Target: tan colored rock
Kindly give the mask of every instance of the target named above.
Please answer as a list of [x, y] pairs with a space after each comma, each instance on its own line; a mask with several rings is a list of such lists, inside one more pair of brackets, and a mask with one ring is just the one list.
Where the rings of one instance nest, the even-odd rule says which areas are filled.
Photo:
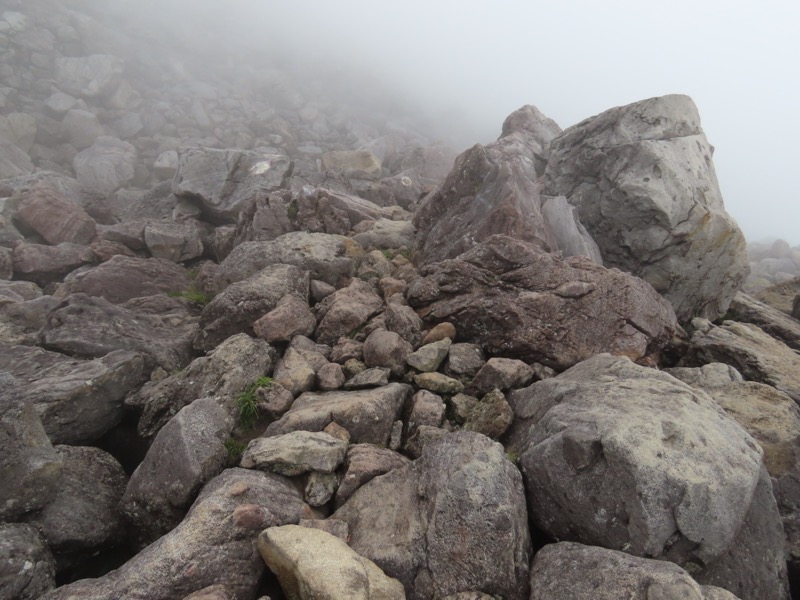
[[343, 171], [363, 171], [367, 173], [380, 173], [381, 167], [381, 162], [375, 155], [368, 151], [335, 151], [327, 152], [322, 155], [323, 168]]
[[405, 593], [401, 582], [387, 576], [371, 561], [358, 555], [342, 540], [324, 531], [293, 525], [268, 528], [259, 537], [259, 551], [267, 565], [276, 575], [287, 597], [302, 600], [405, 600]]

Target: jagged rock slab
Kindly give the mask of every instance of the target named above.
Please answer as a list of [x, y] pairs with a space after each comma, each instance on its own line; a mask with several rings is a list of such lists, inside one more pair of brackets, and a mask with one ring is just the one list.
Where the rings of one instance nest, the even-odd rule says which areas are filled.
[[177, 196], [197, 203], [208, 218], [223, 223], [236, 223], [238, 215], [257, 194], [271, 191], [286, 187], [294, 165], [285, 155], [230, 149], [223, 150], [210, 148], [184, 147], [179, 150], [177, 171], [172, 183], [172, 192]]
[[293, 525], [269, 528], [260, 534], [258, 546], [261, 555], [272, 572], [276, 574], [286, 597], [309, 600], [405, 600], [405, 594], [401, 583], [385, 574], [371, 561], [358, 555], [345, 542], [325, 531]]
[[795, 350], [800, 350], [800, 321], [787, 315], [780, 311], [739, 291], [734, 297], [731, 303], [726, 316], [735, 321], [751, 323], [757, 326], [763, 331], [776, 338]]
[[256, 438], [250, 441], [242, 456], [241, 467], [264, 470], [288, 476], [295, 476], [310, 472], [333, 473], [345, 459], [348, 443], [324, 432], [294, 431], [277, 436]]
[[292, 211], [295, 215], [293, 223], [296, 228], [312, 232], [346, 235], [359, 223], [363, 221], [376, 221], [381, 218], [393, 219], [393, 209], [381, 207], [360, 197], [323, 188], [313, 188], [305, 186], [293, 199], [294, 207]]
[[407, 294], [408, 303], [430, 322], [449, 321], [456, 326], [459, 340], [479, 344], [493, 354], [563, 369], [600, 352], [609, 352], [628, 356], [635, 360], [658, 351], [682, 332], [670, 305], [645, 282], [616, 270], [606, 269], [583, 257], [573, 257], [563, 260], [543, 252], [531, 244], [500, 235], [492, 237], [456, 259], [430, 265], [421, 270], [421, 277], [411, 282]]
[[253, 323], [276, 307], [281, 298], [288, 294], [293, 294], [304, 300], [308, 299], [309, 277], [308, 272], [292, 265], [280, 264], [273, 264], [242, 281], [232, 284], [214, 298], [203, 310], [200, 320], [200, 330], [194, 340], [194, 345], [198, 350], [209, 351], [231, 336], [240, 333], [253, 334]]
[[265, 436], [275, 436], [299, 430], [312, 431], [321, 431], [333, 421], [344, 428], [350, 433], [352, 443], [370, 443], [385, 447], [388, 443], [394, 422], [398, 419], [406, 401], [411, 395], [411, 387], [404, 384], [393, 383], [374, 389], [351, 391], [338, 391], [321, 393], [307, 392], [299, 396], [292, 405], [291, 409], [278, 420], [267, 427]]
[[402, 581], [409, 599], [418, 600], [472, 590], [481, 590], [488, 594], [514, 600], [528, 600], [528, 573], [531, 550], [523, 485], [519, 471], [506, 457], [502, 446], [477, 433], [458, 432], [426, 445], [422, 457], [412, 463], [374, 479], [359, 489], [332, 517], [348, 522], [351, 536], [350, 545], [359, 554], [373, 561], [388, 575]]
[[186, 368], [163, 379], [146, 383], [142, 388], [125, 399], [125, 404], [140, 411], [138, 434], [148, 439], [156, 434], [180, 409], [200, 398], [213, 397], [234, 416], [237, 410], [235, 399], [258, 379], [271, 372], [276, 353], [262, 340], [253, 339], [245, 334], [237, 334], [227, 339], [206, 356], [194, 359]]
[[317, 340], [322, 343], [329, 344], [336, 343], [340, 337], [353, 335], [363, 327], [371, 317], [378, 313], [384, 306], [383, 302], [368, 283], [359, 279], [354, 279], [347, 287], [340, 289], [328, 296], [316, 306], [318, 323], [317, 330]]
[[119, 568], [99, 578], [79, 580], [43, 595], [39, 600], [106, 600], [110, 598], [147, 598], [151, 600], [173, 600], [186, 597], [193, 591], [215, 584], [224, 585], [234, 597], [253, 598], [266, 568], [256, 548], [256, 538], [265, 528], [293, 523], [312, 514], [293, 485], [281, 476], [240, 469], [228, 469], [205, 486], [184, 520], [173, 530], [143, 550]]
[[30, 402], [36, 409], [49, 438], [53, 444], [87, 444], [95, 441], [121, 421], [123, 414], [123, 397], [141, 382], [143, 362], [141, 356], [133, 352], [116, 350], [101, 358], [89, 361], [76, 359], [35, 347], [0, 344], [0, 371], [11, 373], [24, 387], [18, 395], [18, 402]]
[[96, 235], [96, 222], [80, 205], [64, 196], [48, 186], [41, 184], [32, 187], [19, 204], [17, 211], [17, 216], [26, 226], [40, 235], [50, 244], [55, 245], [66, 242], [82, 245], [88, 245]]
[[13, 263], [13, 272], [17, 278], [32, 281], [42, 286], [59, 280], [72, 271], [82, 266], [96, 262], [97, 258], [91, 248], [67, 242], [52, 246], [20, 242], [14, 246], [12, 255]]
[[600, 248], [604, 263], [642, 277], [671, 302], [680, 321], [687, 322], [696, 315], [712, 320], [724, 314], [731, 299], [749, 272], [745, 239], [738, 227], [725, 211], [712, 160], [713, 150], [701, 128], [697, 109], [689, 96], [667, 95], [611, 109], [567, 129], [552, 141], [545, 177], [545, 193], [556, 196], [563, 195], [576, 207], [581, 221]]
[[382, 448], [369, 444], [354, 444], [348, 448], [346, 458], [346, 467], [342, 476], [340, 484], [336, 492], [336, 507], [343, 505], [351, 496], [359, 488], [376, 477], [409, 464], [409, 459], [399, 453], [386, 448]]
[[114, 305], [102, 298], [78, 294], [73, 294], [49, 313], [40, 335], [41, 343], [45, 348], [78, 357], [97, 358], [119, 349], [129, 350], [141, 354], [144, 361], [144, 372], [148, 373], [157, 365], [169, 372], [183, 367], [191, 361], [191, 341], [197, 329], [196, 317], [191, 316], [185, 306], [179, 302], [164, 297], [167, 313], [153, 314], [137, 309], [129, 303], [142, 299], [135, 299], [121, 305]]

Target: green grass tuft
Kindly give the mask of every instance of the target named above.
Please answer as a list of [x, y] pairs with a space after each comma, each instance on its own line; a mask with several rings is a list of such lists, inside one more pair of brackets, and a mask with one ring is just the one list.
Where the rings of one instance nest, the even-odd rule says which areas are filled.
[[233, 438], [230, 438], [224, 442], [224, 446], [228, 454], [228, 460], [233, 464], [238, 464], [246, 447], [246, 444]]
[[186, 290], [169, 292], [168, 291], [167, 296], [175, 298], [182, 298], [201, 307], [205, 306], [212, 300], [209, 296], [199, 291], [193, 286]]
[[249, 429], [255, 426], [259, 419], [259, 414], [256, 402], [256, 391], [260, 388], [269, 388], [272, 384], [272, 378], [264, 376], [259, 378], [248, 386], [236, 399], [237, 406], [239, 409], [240, 423], [245, 429]]

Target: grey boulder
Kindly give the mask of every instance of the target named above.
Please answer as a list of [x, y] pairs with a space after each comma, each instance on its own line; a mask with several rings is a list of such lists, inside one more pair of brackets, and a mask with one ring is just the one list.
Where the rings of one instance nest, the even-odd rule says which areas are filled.
[[44, 539], [36, 529], [27, 524], [5, 523], [0, 525], [0, 600], [36, 600], [47, 591], [55, 587], [55, 563]]

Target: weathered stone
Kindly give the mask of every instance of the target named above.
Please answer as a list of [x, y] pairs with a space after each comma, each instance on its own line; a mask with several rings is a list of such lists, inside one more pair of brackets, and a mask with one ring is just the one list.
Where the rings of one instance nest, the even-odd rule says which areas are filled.
[[354, 444], [348, 449], [346, 459], [346, 467], [336, 494], [336, 506], [340, 507], [352, 496], [355, 491], [374, 478], [406, 465], [410, 462], [408, 458], [394, 451], [369, 444]]
[[276, 574], [286, 596], [300, 600], [404, 600], [405, 596], [401, 582], [387, 576], [371, 561], [360, 556], [343, 541], [325, 531], [292, 525], [266, 529], [259, 537], [258, 548], [267, 565]]
[[293, 294], [289, 294], [280, 299], [275, 308], [254, 322], [253, 329], [255, 334], [268, 342], [287, 342], [297, 335], [309, 336], [313, 333], [316, 326], [316, 318], [304, 300]]
[[499, 439], [512, 424], [514, 414], [504, 395], [500, 390], [495, 388], [483, 396], [471, 409], [464, 423], [464, 430], [475, 431], [495, 440]]
[[384, 318], [386, 329], [397, 333], [414, 347], [418, 346], [422, 337], [423, 322], [412, 308], [404, 304], [398, 304], [390, 301], [386, 306], [384, 313]]
[[70, 272], [82, 266], [96, 261], [96, 257], [90, 248], [75, 244], [65, 242], [54, 246], [50, 246], [20, 242], [14, 246], [12, 256], [14, 273], [16, 277], [32, 281], [42, 286], [61, 279]]
[[[74, 293], [50, 312], [41, 331], [41, 343], [45, 348], [78, 357], [98, 358], [116, 350], [129, 350], [140, 354], [144, 361], [144, 373], [150, 372], [157, 365], [168, 371], [180, 369], [191, 361], [191, 340], [197, 330], [196, 319], [188, 314], [187, 309], [178, 302], [170, 302], [172, 310], [163, 314], [149, 314], [128, 304], [114, 305], [102, 298]], [[132, 299], [129, 303], [142, 299]]]
[[348, 444], [324, 432], [314, 432], [298, 430], [272, 437], [262, 437], [251, 440], [243, 454], [241, 462], [241, 467], [265, 470], [288, 476], [294, 476], [313, 471], [333, 473], [344, 460]]
[[41, 348], [26, 346], [13, 346], [0, 343], [0, 371], [5, 371], [26, 384], [17, 395], [17, 402], [30, 402], [35, 408], [52, 443], [79, 445], [94, 442], [120, 422], [123, 415], [123, 397], [141, 382], [143, 362], [139, 355], [129, 351], [117, 350], [92, 361], [77, 360], [56, 352], [50, 352]]
[[130, 183], [134, 179], [137, 155], [135, 147], [127, 142], [108, 136], [99, 136], [91, 146], [77, 154], [73, 160], [73, 166], [78, 182], [101, 193], [110, 194]]
[[338, 389], [343, 385], [346, 379], [341, 365], [334, 363], [327, 363], [316, 372], [316, 383], [318, 388], [322, 391], [330, 391]]
[[380, 311], [383, 306], [382, 300], [366, 282], [355, 278], [347, 287], [338, 290], [317, 305], [318, 324], [317, 329], [317, 338], [320, 342], [330, 344], [336, 342], [340, 337], [352, 334], [365, 325], [368, 319]]
[[452, 343], [449, 337], [441, 340], [426, 344], [421, 347], [406, 358], [407, 363], [418, 371], [425, 372], [430, 372], [437, 371], [439, 367], [447, 356], [449, 349]]
[[59, 300], [50, 296], [42, 296], [31, 300], [19, 301], [0, 302], [0, 341], [10, 344], [34, 345], [38, 342], [39, 332], [45, 321], [47, 314], [59, 304]]
[[439, 427], [444, 417], [445, 408], [445, 404], [440, 396], [426, 390], [419, 390], [412, 398], [412, 406], [407, 421], [406, 438], [411, 437], [416, 431], [418, 427], [423, 426]]
[[74, 293], [82, 293], [92, 296], [99, 296], [114, 304], [121, 304], [131, 299], [163, 293], [178, 293], [190, 289], [192, 282], [187, 270], [169, 260], [158, 258], [145, 258], [117, 255], [105, 262], [90, 269], [71, 273], [58, 288], [54, 295], [63, 299]]
[[444, 372], [451, 377], [469, 379], [474, 377], [486, 361], [484, 354], [480, 346], [476, 344], [466, 343], [456, 343], [450, 347], [444, 368]]
[[386, 447], [394, 421], [400, 416], [403, 406], [411, 394], [410, 386], [397, 383], [392, 383], [375, 389], [319, 393], [307, 392], [297, 398], [289, 411], [279, 420], [269, 425], [265, 435], [273, 436], [299, 430], [320, 431], [333, 421], [341, 425], [351, 434], [352, 443], [370, 443]]
[[343, 387], [349, 390], [354, 390], [384, 386], [388, 384], [391, 371], [388, 367], [373, 367], [361, 370], [353, 375], [350, 379], [346, 381]]
[[197, 225], [190, 223], [175, 223], [164, 221], [151, 221], [145, 226], [144, 233], [145, 244], [153, 257], [166, 259], [176, 263], [187, 261], [200, 257], [204, 251], [202, 236], [203, 232]]
[[491, 238], [454, 260], [448, 260], [425, 267], [420, 278], [411, 282], [407, 296], [409, 302], [425, 319], [435, 322], [447, 320], [455, 324], [461, 339], [479, 344], [494, 354], [563, 369], [600, 352], [609, 352], [628, 356], [635, 360], [659, 351], [681, 331], [671, 306], [643, 281], [615, 270], [608, 270], [582, 257], [573, 257], [563, 260], [542, 252], [531, 244], [498, 235]]
[[253, 333], [252, 325], [256, 320], [276, 307], [280, 299], [289, 294], [293, 294], [304, 300], [308, 297], [309, 274], [292, 265], [276, 264], [267, 267], [246, 279], [231, 285], [213, 299], [203, 310], [200, 321], [200, 331], [194, 341], [195, 348], [206, 351], [213, 348], [232, 335], [242, 332]]
[[55, 76], [56, 82], [61, 91], [74, 96], [82, 96], [88, 98], [94, 98], [112, 93], [119, 85], [122, 79], [124, 63], [120, 58], [106, 54], [93, 54], [88, 56], [76, 57], [57, 57], [55, 63], [56, 72]]
[[339, 479], [337, 473], [326, 473], [318, 471], [313, 471], [308, 474], [304, 491], [304, 497], [306, 502], [313, 507], [321, 507], [328, 503], [333, 497], [338, 487]]
[[795, 318], [789, 317], [784, 313], [739, 291], [733, 298], [728, 309], [727, 317], [735, 321], [751, 323], [757, 326], [763, 331], [776, 338], [795, 350], [800, 350], [800, 322]]
[[414, 376], [414, 381], [417, 386], [423, 389], [442, 394], [457, 394], [464, 391], [464, 385], [459, 381], [437, 372], [431, 373], [421, 373]]
[[380, 329], [371, 333], [364, 342], [363, 351], [364, 361], [367, 367], [387, 367], [394, 377], [402, 377], [406, 369], [405, 364], [406, 360], [413, 351], [413, 347], [396, 333]]
[[376, 221], [381, 218], [391, 219], [393, 215], [391, 209], [381, 207], [367, 200], [356, 196], [322, 188], [315, 189], [304, 186], [301, 192], [296, 195], [292, 202], [296, 209], [296, 214], [293, 220], [294, 227], [307, 231], [345, 235], [349, 233], [356, 224], [366, 220]]
[[30, 525], [24, 524], [5, 523], [0, 525], [0, 583], [0, 599], [5, 600], [36, 600], [47, 591], [55, 587], [55, 563], [45, 541], [39, 532]]
[[359, 489], [333, 516], [349, 523], [352, 549], [376, 562], [387, 574], [401, 580], [410, 600], [444, 596], [454, 593], [479, 589], [486, 593], [514, 600], [527, 600], [529, 558], [531, 552], [524, 493], [520, 473], [506, 457], [501, 446], [476, 433], [461, 432], [448, 435], [426, 446], [421, 458], [371, 481]]
[[200, 398], [180, 410], [156, 435], [144, 459], [132, 474], [120, 502], [120, 509], [134, 530], [133, 538], [142, 546], [151, 543], [177, 526], [183, 518], [188, 508], [204, 484], [220, 473], [226, 464], [227, 452], [224, 443], [229, 437], [235, 423], [229, 412], [213, 398]]
[[328, 518], [330, 519], [301, 519], [299, 523], [300, 527], [307, 527], [324, 531], [333, 535], [346, 542], [349, 537], [349, 528], [346, 522], [340, 520]]
[[325, 169], [337, 170], [346, 172], [351, 171], [362, 171], [369, 174], [380, 173], [381, 167], [381, 162], [375, 155], [368, 151], [362, 150], [351, 151], [345, 150], [335, 151], [327, 152], [322, 155], [322, 162]]
[[671, 302], [680, 321], [685, 322], [696, 316], [714, 319], [724, 314], [731, 299], [749, 271], [744, 235], [725, 211], [712, 161], [713, 150], [702, 131], [696, 107], [688, 96], [669, 95], [614, 108], [571, 127], [553, 140], [545, 177], [545, 193], [565, 196], [577, 209], [581, 221], [599, 246], [606, 266], [619, 268], [643, 278]]
[[215, 584], [194, 592], [182, 599], [185, 600], [234, 600], [228, 592], [224, 585]]
[[44, 238], [50, 244], [55, 245], [66, 242], [82, 245], [88, 245], [96, 235], [96, 223], [81, 206], [45, 186], [35, 186], [18, 205], [17, 216], [26, 226], [31, 228]]
[[33, 115], [21, 112], [13, 112], [0, 117], [0, 138], [1, 138], [16, 145], [26, 152], [30, 151], [36, 138], [37, 128], [37, 120]]
[[64, 116], [61, 122], [61, 132], [65, 140], [78, 150], [83, 150], [89, 147], [101, 136], [106, 135], [106, 131], [100, 123], [96, 114], [90, 111], [76, 108], [68, 111]]
[[316, 379], [316, 375], [314, 369], [302, 355], [301, 353], [292, 348], [288, 348], [284, 355], [277, 363], [273, 377], [274, 381], [282, 386], [289, 391], [295, 396], [312, 389]]
[[35, 170], [35, 166], [26, 152], [14, 144], [0, 139], [0, 180], [15, 177], [30, 175]]
[[238, 215], [257, 193], [263, 193], [285, 187], [293, 167], [292, 162], [284, 155], [230, 149], [226, 150], [194, 147], [179, 148], [177, 171], [172, 182], [172, 191], [175, 195], [197, 203], [208, 218], [224, 223], [235, 223]]
[[425, 345], [446, 339], [455, 340], [456, 336], [456, 328], [452, 323], [444, 322], [445, 323], [440, 323], [431, 328], [426, 334], [421, 342]]
[[504, 391], [514, 388], [521, 388], [531, 383], [534, 375], [533, 369], [523, 362], [515, 359], [495, 358], [490, 358], [480, 369], [469, 386], [471, 391], [478, 395], [485, 394], [495, 388]]
[[271, 372], [275, 356], [274, 352], [266, 342], [252, 338], [244, 334], [237, 334], [226, 340], [206, 356], [194, 359], [186, 368], [161, 380], [148, 382], [140, 390], [126, 398], [125, 404], [141, 412], [138, 425], [138, 434], [146, 438], [152, 437], [182, 408], [199, 398], [214, 397], [218, 403], [226, 407], [229, 413], [238, 418], [236, 398], [261, 377]]
[[389, 249], [395, 249], [404, 247], [409, 248], [413, 246], [415, 230], [413, 224], [409, 221], [396, 221], [384, 218], [379, 218], [368, 231], [358, 233], [353, 236], [353, 239], [366, 249], [372, 248]]
[[253, 543], [259, 532], [266, 528], [296, 522], [302, 517], [311, 516], [310, 510], [292, 484], [281, 476], [240, 469], [228, 469], [205, 486], [184, 520], [172, 531], [143, 550], [119, 568], [99, 578], [79, 580], [43, 595], [41, 600], [68, 600], [78, 597], [88, 600], [141, 597], [150, 600], [173, 600], [213, 584], [224, 585], [233, 597], [254, 598], [266, 568]]
[[363, 342], [344, 337], [340, 337], [333, 346], [330, 359], [335, 363], [343, 364], [351, 359], [361, 360], [363, 357]]

